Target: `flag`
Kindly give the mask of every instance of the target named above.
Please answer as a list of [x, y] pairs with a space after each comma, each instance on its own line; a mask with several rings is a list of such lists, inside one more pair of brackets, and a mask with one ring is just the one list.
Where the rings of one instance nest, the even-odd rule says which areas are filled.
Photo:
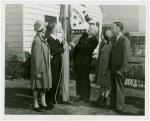
[[71, 33], [71, 37], [72, 43], [73, 41], [76, 45], [84, 32], [85, 33], [89, 26], [89, 25], [86, 20], [86, 16], [88, 16], [88, 14], [87, 14], [85, 6], [77, 5], [72, 5], [71, 12], [72, 10], [72, 16], [70, 17]]
[[72, 5], [72, 11], [71, 24], [71, 28], [74, 30], [81, 30], [88, 29], [88, 24], [85, 20], [85, 16], [86, 12], [85, 7], [84, 7], [80, 5]]
[[[73, 41], [73, 37], [72, 39], [71, 35], [75, 35], [78, 39], [79, 40], [79, 35], [81, 35], [87, 30], [89, 26], [85, 19], [86, 17], [86, 20], [88, 16], [86, 12], [85, 7], [84, 7], [80, 5], [61, 5], [60, 12], [59, 20], [62, 25], [63, 31], [63, 36], [65, 40], [65, 41], [70, 42], [71, 40], [76, 43], [77, 44], [76, 38], [75, 41]], [[62, 98], [64, 102], [67, 102], [69, 97], [69, 48], [70, 50], [69, 44], [64, 52], [63, 57], [63, 73], [62, 80], [63, 78], [62, 87]], [[65, 91], [64, 89], [65, 87]]]
[[88, 28], [89, 26], [87, 22], [88, 21], [92, 20], [91, 19], [90, 17], [89, 19], [88, 13], [87, 15], [86, 8], [84, 6], [78, 5], [61, 5], [60, 14], [59, 20], [61, 24], [62, 22], [62, 27], [65, 31], [64, 24], [65, 26], [64, 22], [67, 21], [66, 25], [67, 24], [68, 25], [67, 28], [70, 32], [71, 31], [70, 35], [75, 35], [84, 33]]

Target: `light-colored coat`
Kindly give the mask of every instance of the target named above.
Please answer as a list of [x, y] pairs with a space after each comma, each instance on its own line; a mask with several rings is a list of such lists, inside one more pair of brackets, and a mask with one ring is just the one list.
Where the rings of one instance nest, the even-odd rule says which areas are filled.
[[[52, 88], [52, 77], [51, 72], [50, 55], [50, 48], [46, 41], [46, 40], [43, 39], [43, 37], [39, 37], [41, 36], [37, 34], [34, 39], [32, 44], [31, 53], [31, 88], [34, 89], [48, 89]], [[36, 78], [36, 74], [41, 74], [41, 78], [39, 79]]]

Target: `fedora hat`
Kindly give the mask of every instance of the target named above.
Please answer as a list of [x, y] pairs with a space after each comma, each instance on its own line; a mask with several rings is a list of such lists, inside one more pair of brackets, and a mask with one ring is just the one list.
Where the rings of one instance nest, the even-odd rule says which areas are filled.
[[48, 24], [47, 22], [44, 22], [40, 20], [37, 20], [34, 25], [34, 31], [40, 31], [44, 29]]

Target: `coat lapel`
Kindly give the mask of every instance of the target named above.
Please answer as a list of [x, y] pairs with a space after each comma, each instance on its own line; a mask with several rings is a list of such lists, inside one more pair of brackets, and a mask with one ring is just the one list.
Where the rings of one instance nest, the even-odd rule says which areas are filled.
[[53, 43], [54, 45], [55, 47], [55, 45], [58, 40], [56, 38], [56, 40], [51, 36], [50, 35], [50, 39]]
[[116, 43], [115, 42], [114, 48], [115, 48], [120, 44], [123, 37], [123, 35], [121, 35]]
[[82, 43], [87, 42], [95, 37], [94, 35], [93, 37], [87, 38], [84, 40], [79, 43]]
[[47, 42], [46, 43], [46, 39], [45, 41], [40, 35], [39, 37], [43, 43], [44, 43], [48, 46], [49, 46]]
[[88, 35], [87, 33], [83, 33], [78, 43], [79, 44], [86, 39], [87, 39]]

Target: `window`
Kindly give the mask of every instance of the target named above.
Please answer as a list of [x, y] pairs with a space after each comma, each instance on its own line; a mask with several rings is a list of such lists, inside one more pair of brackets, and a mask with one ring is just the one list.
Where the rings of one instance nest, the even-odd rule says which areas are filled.
[[110, 24], [103, 24], [102, 28], [102, 32], [103, 31], [107, 29], [111, 29]]
[[[57, 17], [45, 15], [45, 22], [48, 22], [48, 24], [56, 23], [57, 25]], [[45, 33], [46, 38], [48, 38], [50, 34], [48, 30], [46, 30], [46, 35]]]

